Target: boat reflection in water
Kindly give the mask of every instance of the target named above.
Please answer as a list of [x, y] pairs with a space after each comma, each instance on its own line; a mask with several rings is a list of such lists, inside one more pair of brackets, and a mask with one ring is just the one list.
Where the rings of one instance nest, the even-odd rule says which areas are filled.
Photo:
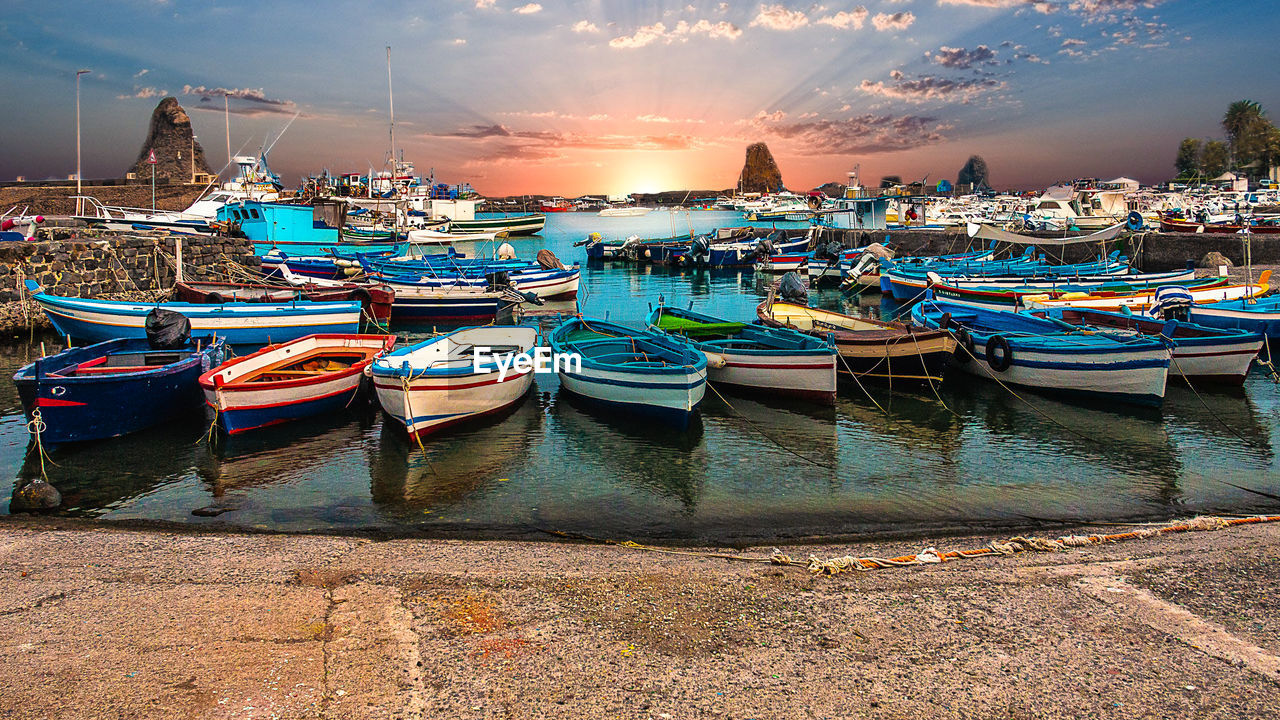
[[[63, 502], [59, 513], [92, 517], [106, 514], [188, 478], [193, 468], [199, 464], [206, 451], [197, 444], [202, 432], [207, 429], [207, 423], [197, 417], [185, 420], [176, 419], [147, 431], [104, 440], [63, 446], [50, 451], [44, 469], [50, 480], [61, 493]], [[13, 433], [27, 449], [15, 485], [39, 478], [42, 470], [39, 454], [34, 439], [28, 440], [24, 422]]]
[[[695, 511], [707, 476], [708, 453], [703, 441], [704, 427], [700, 411], [691, 417], [688, 428], [682, 431], [641, 417], [630, 417], [625, 410], [603, 408], [562, 389], [555, 396], [551, 415], [566, 446], [566, 461], [581, 463], [581, 475], [600, 485], [597, 489], [582, 487], [581, 492], [604, 493], [621, 491], [618, 503], [625, 506], [630, 504], [630, 490], [678, 502], [681, 514], [690, 515]], [[626, 526], [632, 524], [633, 513], [645, 513], [638, 506], [621, 513], [620, 524]], [[609, 515], [619, 511], [618, 504], [609, 503]]]
[[295, 422], [271, 426], [234, 436], [220, 434], [213, 442], [205, 443], [204, 458], [197, 468], [198, 475], [215, 500], [230, 494], [243, 496], [254, 490], [287, 483], [297, 483], [314, 477], [321, 468], [327, 469], [349, 461], [373, 429], [377, 411], [369, 402], [368, 392], [362, 392], [353, 404], [342, 412], [329, 416], [303, 419]]
[[381, 512], [405, 519], [416, 512], [415, 522], [447, 523], [452, 519], [439, 513], [453, 509], [464, 510], [467, 505], [492, 503], [489, 493], [514, 478], [519, 479], [527, 471], [528, 461], [542, 432], [544, 401], [535, 387], [525, 397], [502, 413], [486, 416], [424, 439], [422, 447], [399, 426], [384, 416], [378, 443], [365, 444], [372, 500]]

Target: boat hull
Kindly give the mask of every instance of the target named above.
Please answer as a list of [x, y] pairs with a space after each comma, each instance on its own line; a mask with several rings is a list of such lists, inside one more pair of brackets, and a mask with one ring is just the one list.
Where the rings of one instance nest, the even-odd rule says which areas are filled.
[[708, 367], [708, 380], [740, 393], [773, 397], [801, 399], [821, 404], [834, 405], [836, 397], [836, 356], [816, 357], [809, 355], [788, 356], [784, 355], [757, 356], [717, 352], [726, 361], [722, 367]]
[[493, 218], [480, 218], [472, 220], [452, 220], [449, 224], [449, 233], [473, 233], [496, 232], [504, 231], [513, 236], [533, 235], [541, 232], [545, 225], [545, 215], [522, 215], [524, 216]]
[[454, 364], [413, 359], [413, 354], [433, 344], [455, 343], [461, 347], [515, 343], [512, 347], [522, 352], [532, 352], [538, 332], [530, 328], [468, 328], [394, 353], [375, 363], [372, 371], [377, 398], [384, 411], [402, 425], [411, 437], [421, 438], [459, 424], [503, 411], [523, 399], [533, 385], [533, 370], [503, 372], [494, 363], [475, 367], [466, 362], [466, 358], [453, 357]]
[[[186, 359], [153, 371], [122, 374], [58, 377], [45, 373], [43, 369], [65, 357], [91, 359], [108, 350], [146, 349], [146, 341], [114, 340], [68, 351], [41, 360], [42, 370], [36, 371], [34, 363], [20, 370], [13, 378], [29, 422], [39, 409], [42, 423], [41, 441], [48, 445], [97, 440], [129, 434], [155, 426], [187, 414], [196, 414], [200, 405], [200, 391], [196, 380], [204, 370], [222, 360], [224, 347], [220, 342]], [[156, 351], [156, 355], [172, 354], [172, 351]]]
[[696, 409], [703, 399], [706, 390], [707, 372], [703, 369], [674, 374], [665, 374], [646, 377], [631, 373], [623, 373], [600, 368], [592, 368], [584, 366], [580, 372], [562, 372], [558, 373], [563, 389], [600, 406], [621, 410], [629, 414], [657, 419], [681, 429], [687, 428]]
[[266, 303], [229, 303], [222, 305], [204, 305], [181, 303], [137, 304], [125, 302], [87, 300], [36, 293], [33, 297], [46, 313], [59, 333], [81, 343], [94, 343], [117, 338], [145, 338], [145, 320], [148, 313], [157, 307], [181, 313], [190, 320], [193, 335], [215, 335], [233, 345], [249, 346], [288, 341], [319, 333], [336, 333], [353, 334], [358, 332], [362, 308], [359, 302], [270, 304]]
[[1019, 346], [1015, 340], [1011, 340], [1013, 360], [1009, 368], [1002, 372], [993, 369], [979, 349], [977, 356], [959, 364], [966, 372], [981, 377], [998, 380], [1006, 384], [1047, 393], [1088, 399], [1111, 400], [1137, 405], [1158, 406], [1163, 402], [1170, 363], [1168, 351], [1152, 350], [1117, 354], [1113, 352], [1090, 357], [1073, 350], [1066, 353], [1038, 351]]
[[[336, 412], [351, 404], [362, 388], [363, 372], [372, 360], [374, 350], [388, 351], [394, 342], [393, 336], [328, 335], [310, 337], [286, 344], [268, 347], [254, 354], [237, 358], [204, 374], [199, 380], [206, 404], [215, 410], [217, 422], [227, 432], [232, 435], [308, 417]], [[300, 362], [308, 351], [341, 352], [348, 349], [368, 351], [369, 355], [344, 370], [273, 382], [235, 383], [238, 378], [272, 363], [298, 357]]]
[[1247, 303], [1241, 300], [1195, 305], [1190, 309], [1190, 318], [1193, 322], [1211, 327], [1227, 329], [1238, 329], [1265, 334], [1268, 343], [1280, 340], [1280, 298], [1263, 298], [1254, 303]]

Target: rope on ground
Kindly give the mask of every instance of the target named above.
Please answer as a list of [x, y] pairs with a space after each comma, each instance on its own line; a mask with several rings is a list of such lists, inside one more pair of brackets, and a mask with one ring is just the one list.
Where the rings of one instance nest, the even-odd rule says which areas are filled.
[[536, 528], [542, 532], [572, 539], [582, 539], [628, 549], [675, 555], [803, 568], [815, 575], [832, 576], [848, 572], [864, 572], [879, 569], [913, 567], [986, 557], [1007, 557], [1030, 552], [1051, 553], [1076, 548], [1140, 539], [1147, 539], [1173, 533], [1222, 530], [1241, 525], [1280, 522], [1280, 516], [1257, 515], [1240, 517], [1200, 516], [1162, 526], [1145, 526], [1135, 530], [1113, 534], [1069, 535], [1052, 538], [1015, 536], [1003, 541], [993, 541], [983, 548], [943, 551], [931, 547], [914, 554], [888, 558], [849, 555], [827, 558], [810, 555], [807, 560], [801, 560], [777, 551], [766, 557], [669, 548], [641, 544], [633, 541], [621, 541], [596, 538], [588, 535]]

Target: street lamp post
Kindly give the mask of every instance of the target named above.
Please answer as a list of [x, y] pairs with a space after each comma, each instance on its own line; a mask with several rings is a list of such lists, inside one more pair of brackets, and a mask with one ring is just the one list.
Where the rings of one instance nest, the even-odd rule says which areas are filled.
[[76, 176], [77, 186], [77, 215], [83, 214], [83, 201], [80, 196], [82, 195], [81, 180], [81, 142], [80, 119], [80, 77], [92, 71], [85, 69], [81, 69], [76, 72], [76, 142], [77, 164]]
[[191, 143], [191, 182], [195, 183], [196, 166], [194, 160], [194, 145], [196, 138], [195, 134], [193, 132]]

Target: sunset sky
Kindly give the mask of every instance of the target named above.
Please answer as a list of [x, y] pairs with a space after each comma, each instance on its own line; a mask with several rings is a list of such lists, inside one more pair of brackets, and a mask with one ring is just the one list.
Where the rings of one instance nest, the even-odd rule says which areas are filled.
[[1151, 183], [1169, 178], [1178, 141], [1185, 136], [1216, 137], [1227, 103], [1247, 97], [1280, 115], [1280, 65], [1275, 59], [1280, 3], [1275, 0], [830, 0], [820, 3], [461, 0], [353, 2], [243, 2], [239, 0], [120, 0], [88, 2], [6, 0], [0, 23], [0, 89], [8, 110], [0, 137], [0, 179], [64, 177], [75, 171], [74, 73], [82, 67], [82, 124], [85, 177], [119, 177], [138, 155], [151, 111], [162, 96], [174, 94], [188, 111], [215, 171], [226, 161], [222, 96], [230, 97], [232, 150], [253, 153], [298, 115], [269, 158], [291, 186], [305, 173], [383, 168], [389, 148], [385, 46], [392, 46], [397, 144], [423, 175], [433, 167], [440, 182], [469, 181], [485, 194], [551, 193], [568, 195], [732, 187], [750, 141], [767, 141], [790, 188], [805, 189], [843, 177], [856, 163], [869, 183], [883, 175], [952, 180], [970, 153], [985, 156], [997, 187], [1039, 187], [1072, 177], [1129, 175]]

